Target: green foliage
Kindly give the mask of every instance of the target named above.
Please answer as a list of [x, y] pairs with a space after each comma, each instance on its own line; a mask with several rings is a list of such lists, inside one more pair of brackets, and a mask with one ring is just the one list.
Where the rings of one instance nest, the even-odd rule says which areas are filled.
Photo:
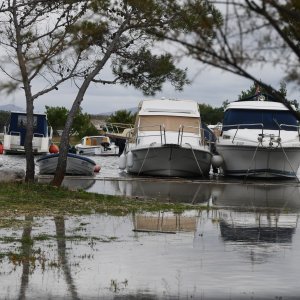
[[72, 43], [73, 46], [78, 49], [79, 52], [86, 50], [91, 46], [94, 45], [101, 45], [103, 42], [106, 34], [108, 33], [107, 24], [102, 22], [96, 23], [85, 20], [80, 24], [75, 24], [71, 26], [68, 28], [69, 32], [73, 34]]
[[109, 123], [115, 123], [130, 124], [134, 124], [135, 118], [136, 118], [136, 114], [132, 114], [132, 112], [128, 110], [119, 110], [114, 113], [110, 115], [106, 121]]
[[[268, 90], [267, 92], [266, 89], [258, 83], [256, 83], [254, 82], [250, 87], [248, 90], [242, 91], [241, 90], [241, 94], [238, 97], [239, 100], [249, 97], [254, 96], [257, 92], [262, 93], [268, 94]], [[278, 91], [283, 98], [286, 98], [287, 92], [286, 85], [287, 84], [283, 81], [280, 82], [280, 87]]]
[[[238, 97], [239, 100], [252, 96], [254, 96], [256, 93], [256, 85], [254, 82], [250, 87], [249, 89], [241, 91], [240, 95]], [[260, 91], [263, 92], [263, 90]]]
[[68, 110], [64, 107], [53, 107], [45, 106], [47, 117], [49, 122], [52, 127], [54, 132], [55, 132], [56, 134], [57, 130], [61, 130], [63, 129], [67, 119]]
[[218, 122], [222, 122], [224, 113], [224, 111], [223, 107], [218, 108], [214, 108], [211, 106], [207, 104], [199, 104], [200, 113], [202, 122], [203, 122], [207, 124], [217, 124]]
[[91, 122], [91, 120], [90, 115], [89, 115], [86, 113], [82, 113], [82, 109], [80, 107], [80, 111], [76, 114], [73, 121], [72, 132], [73, 133], [77, 132], [80, 138], [87, 135], [97, 135], [99, 132]]
[[[254, 96], [257, 92], [257, 86], [260, 84], [256, 84], [255, 81], [250, 87], [248, 90], [241, 91], [240, 95], [238, 97], [239, 100], [249, 97]], [[280, 87], [278, 91], [279, 95], [280, 94], [285, 100], [287, 95], [287, 90], [285, 81], [281, 81], [280, 83]], [[287, 100], [288, 102], [294, 106], [298, 110], [299, 108], [299, 104], [297, 100], [295, 99], [293, 100]], [[259, 92], [262, 93], [268, 94], [268, 92], [264, 87], [260, 86], [259, 87]]]
[[114, 60], [113, 67], [113, 73], [120, 78], [120, 83], [126, 86], [131, 85], [138, 89], [142, 90], [145, 95], [154, 95], [157, 91], [161, 91], [163, 83], [168, 80], [177, 90], [182, 90], [183, 86], [189, 83], [187, 79], [185, 71], [175, 67], [174, 60], [170, 54], [160, 55], [155, 55], [145, 48], [141, 48], [139, 52], [133, 53], [129, 56], [125, 57], [120, 56]]
[[[80, 138], [86, 135], [94, 135], [98, 134], [98, 131], [91, 122], [90, 116], [86, 113], [82, 113], [81, 107], [79, 111], [76, 115], [73, 121], [72, 127], [71, 134], [77, 133]], [[64, 107], [52, 107], [46, 106], [46, 111], [49, 122], [53, 129], [56, 134], [58, 130], [63, 130], [66, 122], [69, 111]]]

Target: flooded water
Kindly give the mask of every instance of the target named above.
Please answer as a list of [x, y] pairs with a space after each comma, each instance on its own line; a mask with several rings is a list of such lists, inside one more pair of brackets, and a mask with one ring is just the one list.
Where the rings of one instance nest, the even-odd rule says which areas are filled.
[[[300, 299], [300, 232], [298, 225], [300, 210], [300, 185], [293, 181], [254, 181], [240, 182], [216, 179], [206, 180], [188, 180], [152, 178], [135, 178], [119, 172], [117, 168], [118, 161], [115, 157], [104, 158], [97, 161], [102, 167], [102, 171], [93, 178], [67, 178], [65, 184], [75, 188], [79, 186], [91, 192], [136, 197], [140, 199], [157, 199], [168, 202], [179, 202], [205, 205], [209, 209], [200, 211], [194, 209], [180, 213], [163, 211], [155, 213], [136, 213], [120, 216], [97, 214], [85, 216], [59, 216], [51, 217], [19, 216], [10, 220], [11, 226], [0, 226], [0, 299], [185, 299]], [[20, 158], [15, 161], [16, 165], [23, 164]], [[4, 224], [5, 217], [0, 224]]]

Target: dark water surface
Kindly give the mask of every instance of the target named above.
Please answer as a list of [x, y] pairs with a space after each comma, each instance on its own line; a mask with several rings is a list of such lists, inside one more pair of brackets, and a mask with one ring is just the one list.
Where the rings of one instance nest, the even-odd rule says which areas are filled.
[[[163, 211], [155, 213], [137, 213], [120, 216], [97, 214], [86, 216], [27, 217], [20, 216], [13, 220], [11, 226], [0, 226], [0, 299], [269, 299], [300, 299], [300, 235], [298, 225], [300, 210], [300, 185], [294, 181], [238, 181], [218, 179], [202, 180], [188, 180], [152, 178], [134, 178], [118, 171], [118, 161], [116, 157], [100, 158], [96, 161], [102, 165], [102, 171], [93, 178], [66, 178], [65, 184], [73, 188], [82, 188], [92, 192], [138, 197], [142, 199], [157, 199], [168, 202], [181, 202], [193, 204], [203, 204], [209, 207], [208, 211], [189, 210], [179, 214]], [[17, 166], [25, 162], [20, 158], [10, 158]], [[40, 181], [48, 181], [44, 176]], [[6, 218], [2, 218], [2, 225]]]

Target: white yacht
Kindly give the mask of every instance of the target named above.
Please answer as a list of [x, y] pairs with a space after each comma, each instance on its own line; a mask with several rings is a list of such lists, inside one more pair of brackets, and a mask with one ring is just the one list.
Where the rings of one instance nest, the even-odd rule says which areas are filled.
[[222, 128], [222, 132], [216, 143], [216, 150], [223, 159], [222, 168], [225, 175], [260, 177], [295, 177], [300, 164], [300, 144], [299, 125], [297, 119], [292, 111], [290, 111], [283, 103], [272, 101], [267, 101], [265, 96], [261, 95], [252, 100], [242, 101], [242, 100], [230, 103], [225, 110], [224, 118]]
[[120, 156], [120, 169], [127, 169], [127, 172], [142, 175], [167, 176], [192, 177], [204, 176], [209, 173], [212, 155], [208, 146], [205, 142], [204, 131], [201, 127], [201, 123], [200, 114], [197, 102], [189, 100], [171, 100], [164, 99], [160, 100], [145, 100], [140, 103], [138, 112], [132, 137], [127, 142], [124, 153]]
[[100, 135], [102, 136], [86, 136], [82, 138], [80, 143], [75, 146], [76, 150], [78, 154], [89, 155], [111, 156], [117, 156], [119, 153], [119, 147], [114, 144], [116, 143], [111, 142], [110, 138], [108, 136], [104, 136]]

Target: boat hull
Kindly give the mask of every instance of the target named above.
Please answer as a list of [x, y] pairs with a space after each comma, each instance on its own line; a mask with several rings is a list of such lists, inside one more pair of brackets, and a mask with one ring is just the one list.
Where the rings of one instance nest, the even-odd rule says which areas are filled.
[[295, 177], [300, 164], [300, 147], [287, 147], [283, 148], [279, 147], [274, 148], [268, 147], [246, 146], [238, 145], [223, 145], [217, 144], [217, 151], [223, 158], [224, 162], [222, 166], [225, 175], [236, 176], [244, 176], [269, 178], [276, 177], [284, 177], [293, 178]]
[[166, 145], [155, 147], [139, 148], [131, 149], [133, 157], [133, 166], [127, 166], [127, 172], [142, 175], [159, 176], [182, 177], [196, 177], [205, 176], [209, 173], [212, 154], [208, 150], [196, 148], [194, 149], [182, 147], [175, 144]]
[[[73, 154], [68, 153], [66, 170], [65, 175], [78, 175], [91, 176], [94, 174], [94, 170], [96, 163], [92, 160], [88, 158]], [[54, 174], [56, 170], [59, 154], [49, 154], [38, 159], [37, 162], [39, 165], [39, 173], [42, 175], [50, 174]]]

